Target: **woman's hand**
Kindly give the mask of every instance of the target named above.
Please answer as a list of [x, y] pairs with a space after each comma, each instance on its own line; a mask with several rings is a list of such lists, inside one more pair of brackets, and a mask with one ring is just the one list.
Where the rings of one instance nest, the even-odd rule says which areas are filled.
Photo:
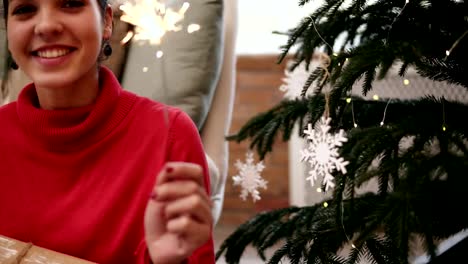
[[145, 235], [150, 257], [154, 264], [164, 264], [181, 263], [190, 256], [193, 251], [207, 242], [211, 235], [212, 229], [211, 203], [208, 195], [204, 187], [204, 180], [202, 168], [198, 164], [179, 162], [169, 162], [162, 170], [159, 174], [150, 199], [145, 212]]

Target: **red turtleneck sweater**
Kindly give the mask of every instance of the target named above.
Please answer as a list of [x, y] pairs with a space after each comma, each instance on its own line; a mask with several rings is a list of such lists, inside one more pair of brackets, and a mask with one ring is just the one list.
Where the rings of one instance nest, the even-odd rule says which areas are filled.
[[[100, 76], [101, 91], [94, 104], [86, 107], [64, 110], [47, 110], [39, 109], [34, 85], [29, 85], [24, 88], [17, 101], [0, 108], [0, 234], [56, 251], [103, 264], [116, 264], [147, 263], [148, 259], [144, 239], [143, 215], [156, 176], [166, 161], [187, 161], [202, 165], [205, 172], [205, 186], [209, 189], [209, 181], [204, 153], [197, 129], [188, 116], [181, 111], [138, 96], [122, 89], [110, 70], [101, 67]], [[214, 252], [212, 239], [190, 257], [189, 263], [214, 263]]]

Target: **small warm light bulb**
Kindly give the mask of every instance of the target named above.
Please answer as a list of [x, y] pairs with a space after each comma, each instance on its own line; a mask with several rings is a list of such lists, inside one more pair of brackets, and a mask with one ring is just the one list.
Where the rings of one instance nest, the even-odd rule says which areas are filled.
[[326, 202], [324, 202], [323, 205], [326, 209], [328, 207], [328, 203]]
[[346, 58], [345, 61], [348, 61], [348, 58]]
[[322, 191], [322, 189], [321, 188], [317, 188], [316, 192], [317, 191], [319, 193], [323, 192]]
[[446, 131], [446, 127], [445, 124], [442, 128], [443, 131]]
[[351, 244], [351, 247], [355, 249], [357, 247], [353, 244]]
[[341, 66], [341, 63], [338, 63], [338, 66]]
[[358, 127], [357, 123], [354, 123], [354, 127], [357, 128]]
[[376, 94], [374, 95], [373, 96], [374, 101], [375, 100], [379, 100], [379, 96]]
[[406, 78], [403, 82], [403, 84], [407, 86], [408, 85], [410, 84], [410, 81], [407, 79]]
[[382, 120], [380, 123], [380, 126], [383, 126], [384, 124], [384, 122]]
[[446, 50], [446, 56], [449, 56], [450, 55], [450, 51], [448, 50]]
[[351, 98], [347, 98], [346, 101], [347, 103], [351, 103], [352, 99]]
[[148, 67], [143, 67], [142, 70], [144, 72], [148, 72]]
[[190, 24], [187, 28], [187, 32], [190, 34], [195, 32], [199, 30], [200, 30], [201, 26], [198, 24]]
[[338, 53], [333, 53], [333, 56], [337, 57], [338, 55]]
[[164, 54], [163, 51], [160, 50], [156, 52], [156, 56], [157, 58], [161, 58], [163, 55]]

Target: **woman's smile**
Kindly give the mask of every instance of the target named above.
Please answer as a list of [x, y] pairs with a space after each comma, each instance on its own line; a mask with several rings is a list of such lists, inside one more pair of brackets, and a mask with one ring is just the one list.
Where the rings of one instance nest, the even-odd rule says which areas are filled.
[[54, 58], [61, 57], [68, 54], [72, 51], [72, 49], [60, 48], [53, 48], [49, 49], [44, 49], [37, 51], [33, 52], [33, 55], [42, 58]]
[[31, 54], [34, 60], [43, 67], [51, 67], [62, 66], [70, 60], [73, 52], [77, 50], [76, 48], [63, 46], [49, 46], [51, 45], [34, 50]]

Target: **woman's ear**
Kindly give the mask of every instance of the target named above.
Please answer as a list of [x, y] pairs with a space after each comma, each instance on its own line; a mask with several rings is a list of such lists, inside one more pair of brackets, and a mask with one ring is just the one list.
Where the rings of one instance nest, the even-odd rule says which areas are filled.
[[110, 39], [112, 34], [113, 28], [113, 11], [111, 5], [107, 5], [105, 12], [104, 22], [104, 26], [103, 39]]

